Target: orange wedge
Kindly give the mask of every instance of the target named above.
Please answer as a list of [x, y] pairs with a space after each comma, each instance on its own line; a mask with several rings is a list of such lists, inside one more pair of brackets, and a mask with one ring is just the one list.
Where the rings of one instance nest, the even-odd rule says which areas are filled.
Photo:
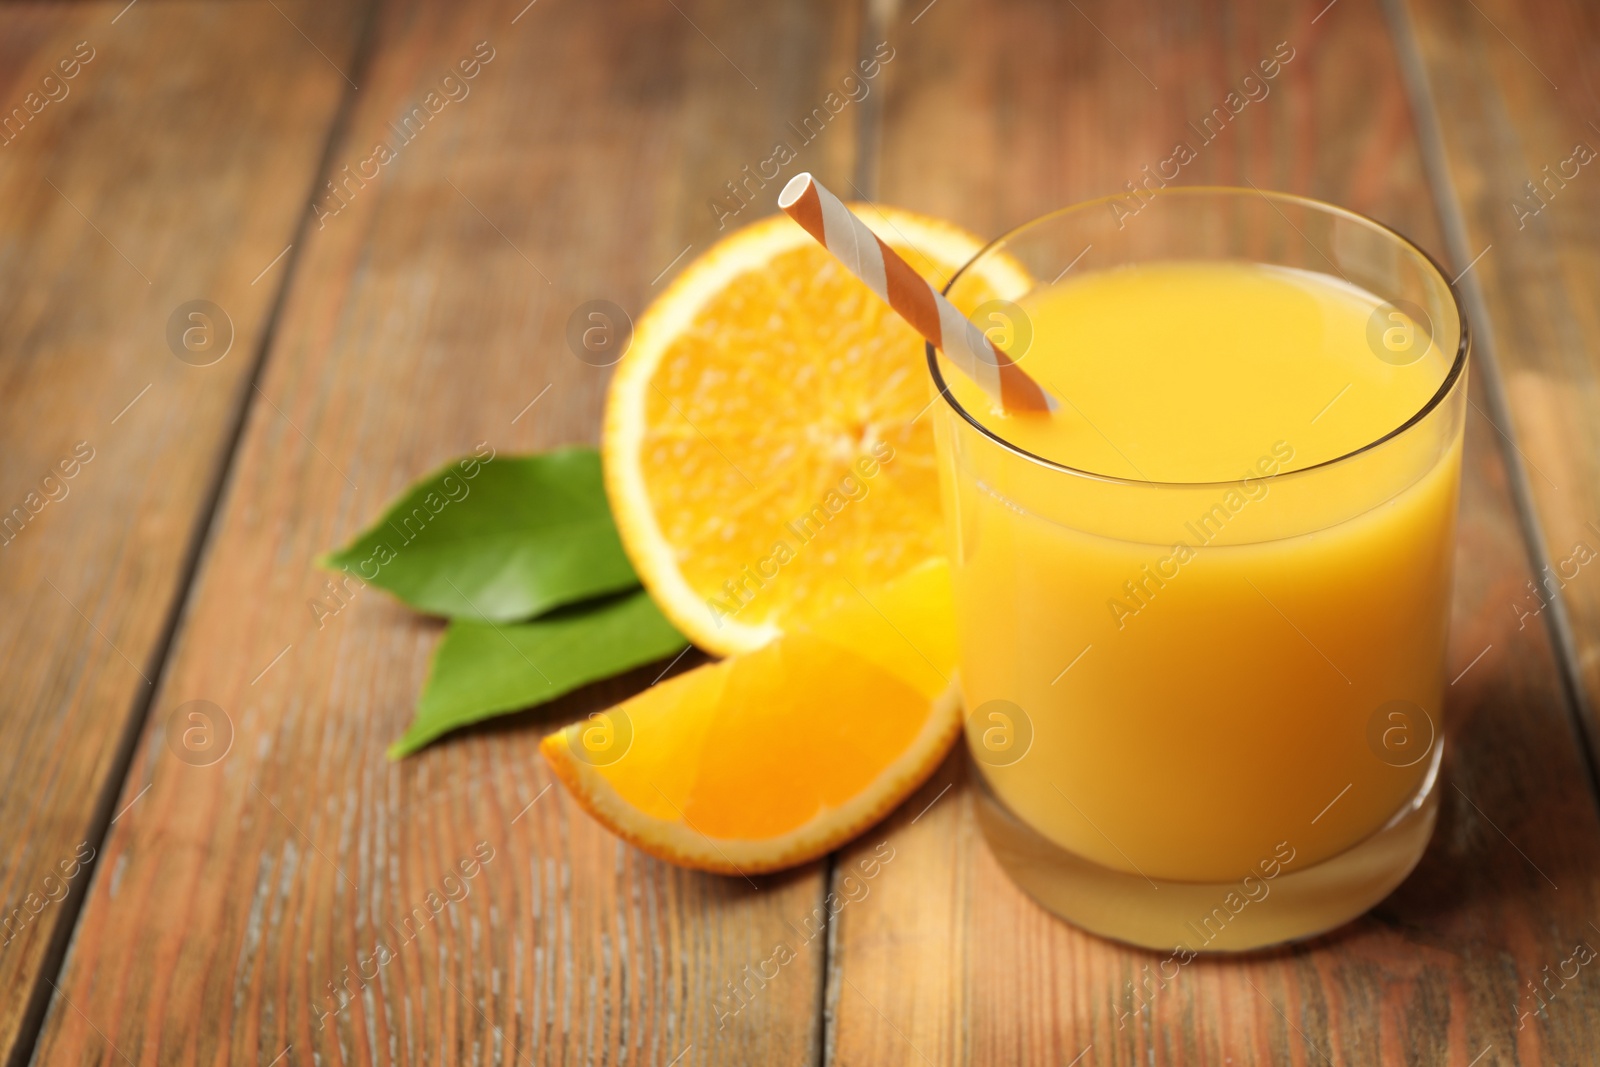
[[[608, 495], [627, 554], [663, 612], [699, 646], [722, 655], [750, 651], [796, 625], [814, 625], [865, 589], [882, 583], [943, 552], [931, 418], [923, 417], [932, 396], [922, 339], [791, 220], [781, 214], [731, 234], [694, 262], [643, 315], [609, 388], [601, 447]], [[982, 244], [950, 224], [891, 208], [857, 204], [852, 208], [923, 276], [942, 285]], [[1016, 265], [997, 256], [977, 294], [1016, 295], [1031, 284]]]
[[795, 629], [760, 649], [686, 672], [542, 740], [541, 752], [578, 803], [618, 836], [669, 862], [721, 873], [747, 875], [789, 867], [827, 853], [881, 819], [932, 774], [960, 731], [959, 699], [951, 685], [955, 657], [947, 565], [937, 559], [880, 588], [857, 592], [818, 626]]

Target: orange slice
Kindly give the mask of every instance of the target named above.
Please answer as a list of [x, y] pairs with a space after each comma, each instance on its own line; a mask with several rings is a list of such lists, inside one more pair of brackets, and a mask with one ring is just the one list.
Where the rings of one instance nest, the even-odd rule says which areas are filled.
[[[932, 397], [922, 339], [791, 220], [781, 214], [733, 233], [693, 263], [645, 313], [610, 385], [601, 446], [608, 494], [627, 554], [663, 612], [697, 645], [721, 655], [754, 650], [794, 625], [815, 623], [857, 595], [943, 552], [931, 419], [923, 415]], [[982, 245], [978, 239], [944, 222], [889, 208], [858, 204], [853, 210], [927, 278], [941, 284]], [[1030, 284], [1018, 267], [999, 257], [979, 289], [1014, 296]]]
[[960, 731], [959, 699], [951, 683], [955, 658], [947, 565], [938, 559], [881, 588], [857, 593], [816, 628], [799, 628], [757, 650], [686, 672], [542, 740], [541, 752], [578, 803], [616, 835], [669, 862], [726, 874], [756, 874], [795, 865], [829, 852], [882, 818], [932, 774]]

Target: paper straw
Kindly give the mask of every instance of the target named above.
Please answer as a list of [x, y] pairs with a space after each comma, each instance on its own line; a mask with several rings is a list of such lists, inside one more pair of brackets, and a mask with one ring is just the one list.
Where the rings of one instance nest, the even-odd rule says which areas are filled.
[[1047, 412], [1057, 409], [1056, 401], [938, 291], [880, 239], [858, 217], [807, 172], [791, 178], [780, 194], [777, 205], [803, 228], [963, 372], [1010, 412]]

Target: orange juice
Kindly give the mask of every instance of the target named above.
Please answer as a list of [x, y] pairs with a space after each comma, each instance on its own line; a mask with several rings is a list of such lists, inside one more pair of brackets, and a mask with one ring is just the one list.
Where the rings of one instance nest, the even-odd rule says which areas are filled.
[[1460, 456], [1460, 413], [1421, 417], [1450, 374], [1456, 352], [1441, 350], [1421, 325], [1359, 286], [1328, 273], [1232, 260], [1172, 260], [1077, 273], [1017, 296], [1029, 342], [1020, 364], [1064, 403], [1053, 417], [1007, 416], [965, 379], [948, 375], [954, 402], [937, 416], [970, 746], [989, 788], [1018, 819], [1078, 858], [1149, 881], [1229, 883], [1273, 860], [1300, 871], [1347, 850], [1382, 827], [1419, 789], [1436, 761]]

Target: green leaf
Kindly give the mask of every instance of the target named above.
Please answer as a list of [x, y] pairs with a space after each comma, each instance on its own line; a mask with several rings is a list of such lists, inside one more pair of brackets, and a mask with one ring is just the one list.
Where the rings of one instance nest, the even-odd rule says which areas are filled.
[[623, 550], [605, 498], [598, 453], [594, 449], [573, 447], [531, 456], [470, 456], [439, 469], [415, 484], [370, 528], [345, 547], [323, 557], [318, 563], [380, 586], [419, 610], [445, 616], [500, 621], [527, 619], [559, 606], [639, 586]]
[[669, 656], [686, 647], [687, 641], [673, 628], [642, 589], [597, 603], [571, 607], [530, 622], [510, 624], [457, 620], [452, 621], [435, 653], [413, 724], [387, 752], [393, 760], [413, 753], [450, 730], [502, 714], [543, 703], [587, 684]]

